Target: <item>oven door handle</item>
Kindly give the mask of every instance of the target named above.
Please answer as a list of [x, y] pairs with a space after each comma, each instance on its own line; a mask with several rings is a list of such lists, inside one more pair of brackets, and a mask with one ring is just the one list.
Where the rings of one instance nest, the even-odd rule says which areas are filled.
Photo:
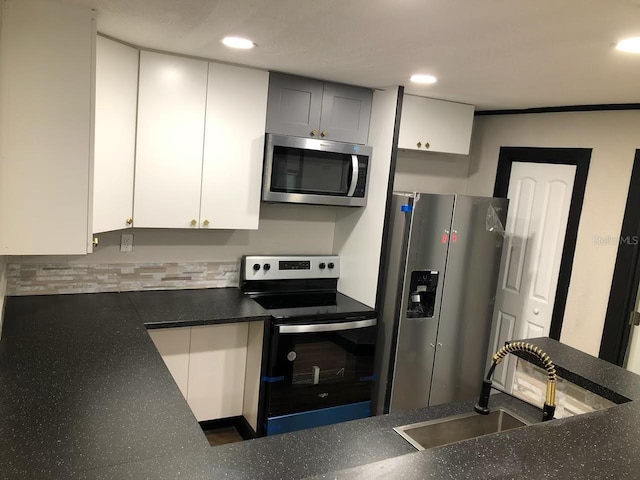
[[352, 161], [352, 172], [351, 183], [349, 189], [347, 193], [347, 197], [353, 197], [358, 182], [359, 172], [359, 166], [358, 159], [357, 155], [351, 155]]
[[374, 319], [370, 319], [347, 322], [340, 322], [317, 324], [293, 325], [277, 325], [278, 333], [283, 334], [292, 334], [309, 333], [324, 332], [348, 330], [370, 327], [376, 325], [377, 321], [374, 317]]

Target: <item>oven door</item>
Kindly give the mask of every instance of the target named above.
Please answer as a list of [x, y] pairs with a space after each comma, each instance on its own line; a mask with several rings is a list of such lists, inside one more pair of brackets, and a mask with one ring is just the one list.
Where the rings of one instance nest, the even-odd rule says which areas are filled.
[[267, 435], [323, 425], [369, 416], [373, 381], [375, 340], [376, 336], [376, 319], [349, 320], [331, 323], [277, 324], [272, 327], [272, 338], [267, 383]]
[[369, 167], [370, 147], [304, 138], [268, 135], [266, 147], [263, 201], [279, 202], [357, 206], [366, 206], [366, 190]]

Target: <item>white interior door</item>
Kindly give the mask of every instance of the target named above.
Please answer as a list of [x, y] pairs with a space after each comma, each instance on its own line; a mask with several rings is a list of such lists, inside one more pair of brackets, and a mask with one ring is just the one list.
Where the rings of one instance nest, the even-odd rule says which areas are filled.
[[[635, 326], [632, 330], [630, 343], [627, 352], [627, 360], [626, 369], [640, 375], [640, 326]], [[638, 290], [638, 295], [635, 309], [636, 315], [640, 315], [640, 287]]]
[[[513, 162], [508, 192], [510, 203], [505, 230], [507, 235], [501, 261], [489, 356], [503, 345], [506, 340], [548, 336], [551, 322], [575, 176], [577, 166], [518, 162]], [[508, 357], [494, 373], [494, 384], [507, 391], [511, 391], [516, 361]]]

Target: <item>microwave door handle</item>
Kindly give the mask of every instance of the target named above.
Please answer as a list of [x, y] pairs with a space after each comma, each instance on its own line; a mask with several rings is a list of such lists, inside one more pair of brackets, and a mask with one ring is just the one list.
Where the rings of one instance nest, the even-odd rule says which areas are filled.
[[357, 155], [351, 155], [352, 161], [352, 170], [351, 183], [347, 195], [349, 197], [353, 197], [357, 184], [358, 180], [359, 168], [358, 159]]

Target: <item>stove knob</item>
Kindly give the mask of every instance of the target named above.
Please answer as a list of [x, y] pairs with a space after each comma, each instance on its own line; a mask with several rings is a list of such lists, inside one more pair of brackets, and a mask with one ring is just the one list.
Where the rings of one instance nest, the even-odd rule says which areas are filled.
[[253, 270], [256, 271], [260, 270], [260, 264], [257, 263], [253, 265]]
[[331, 269], [333, 269], [335, 265], [334, 266], [334, 262], [333, 264], [332, 262], [328, 264], [328, 268]]
[[270, 264], [267, 263], [263, 265], [264, 270], [266, 271], [270, 270], [271, 267]]
[[324, 270], [326, 266], [325, 263], [321, 263], [320, 262], [319, 267], [322, 271], [323, 268]]

